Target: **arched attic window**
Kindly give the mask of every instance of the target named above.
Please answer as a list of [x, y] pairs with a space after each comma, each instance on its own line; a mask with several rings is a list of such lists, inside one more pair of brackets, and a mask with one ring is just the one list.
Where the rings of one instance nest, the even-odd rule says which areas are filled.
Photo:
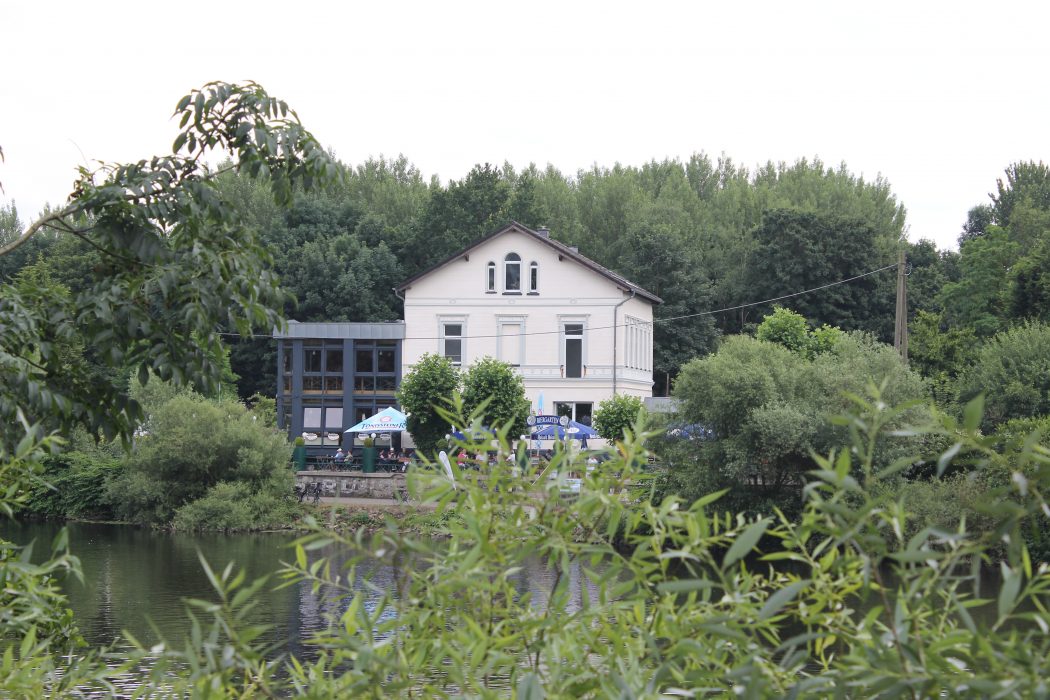
[[496, 290], [496, 263], [491, 261], [486, 265], [486, 284], [485, 289], [487, 293], [494, 293]]
[[508, 253], [504, 260], [504, 270], [505, 274], [504, 287], [504, 292], [521, 293], [521, 257], [515, 253]]
[[530, 262], [529, 271], [529, 277], [528, 290], [530, 294], [534, 294], [538, 293], [538, 271], [539, 267], [537, 261]]

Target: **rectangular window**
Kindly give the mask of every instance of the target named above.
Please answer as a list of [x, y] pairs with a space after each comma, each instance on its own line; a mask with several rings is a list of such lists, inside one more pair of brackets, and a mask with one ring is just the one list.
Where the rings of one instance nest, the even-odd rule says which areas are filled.
[[456, 366], [462, 365], [462, 336], [463, 326], [459, 323], [442, 323], [442, 354], [452, 362]]
[[342, 423], [343, 411], [342, 406], [336, 407], [327, 407], [325, 410], [325, 428], [329, 431], [341, 431], [343, 427]]
[[326, 352], [326, 357], [325, 372], [328, 374], [343, 374], [343, 349], [328, 349]]
[[373, 361], [374, 351], [371, 349], [363, 350], [359, 348], [356, 352], [356, 373], [373, 373], [374, 369]]
[[538, 266], [535, 262], [530, 265], [530, 274], [529, 291], [533, 293], [538, 293]]
[[565, 416], [572, 420], [585, 425], [591, 426], [593, 403], [589, 402], [554, 402], [555, 415], [561, 416]]
[[505, 291], [510, 292], [520, 292], [521, 286], [521, 265], [520, 261], [509, 261], [505, 263]]
[[486, 292], [494, 292], [496, 284], [496, 269], [494, 263], [489, 263], [487, 270]]
[[563, 335], [564, 377], [569, 378], [582, 378], [583, 356], [583, 323], [564, 323], [563, 328]]
[[498, 359], [514, 367], [520, 367], [522, 360], [522, 349], [523, 331], [522, 324], [518, 322], [511, 323], [500, 323], [499, 330], [499, 344]]
[[286, 345], [282, 351], [282, 370], [284, 374], [290, 374], [292, 371], [292, 363], [291, 348]]
[[322, 378], [319, 376], [303, 376], [303, 388], [304, 392], [320, 392], [322, 389]]
[[283, 392], [289, 395], [292, 391], [292, 376], [285, 376], [283, 379]]
[[303, 412], [303, 425], [304, 431], [318, 432], [321, 427], [322, 407], [304, 407]]
[[376, 379], [376, 391], [394, 391], [396, 387], [395, 377], [391, 376], [378, 376]]
[[341, 393], [343, 389], [343, 376], [325, 376], [324, 381], [325, 391], [331, 393]]
[[379, 349], [377, 352], [377, 372], [382, 373], [391, 373], [395, 372], [395, 358], [396, 352], [392, 349]]
[[322, 370], [321, 360], [322, 356], [322, 350], [309, 348], [304, 350], [304, 372], [313, 373], [320, 373]]
[[375, 390], [375, 376], [361, 376], [359, 375], [355, 377], [355, 391], [366, 391], [370, 392]]

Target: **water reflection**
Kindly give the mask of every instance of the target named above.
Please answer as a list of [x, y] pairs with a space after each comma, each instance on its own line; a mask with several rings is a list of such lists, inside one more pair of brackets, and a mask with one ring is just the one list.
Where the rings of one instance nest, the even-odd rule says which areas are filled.
[[[309, 653], [305, 640], [326, 629], [330, 619], [337, 619], [349, 607], [349, 598], [328, 591], [314, 592], [310, 583], [305, 581], [275, 591], [282, 562], [294, 560], [294, 553], [289, 547], [295, 536], [284, 534], [189, 535], [116, 525], [69, 523], [70, 549], [81, 561], [85, 581], [67, 580], [64, 585], [84, 637], [93, 645], [113, 644], [126, 630], [148, 646], [160, 641], [157, 629], [162, 630], [168, 644], [181, 645], [190, 626], [183, 600], [190, 598], [216, 599], [198, 556], [198, 552], [219, 572], [231, 561], [235, 571], [244, 568], [248, 580], [270, 574], [270, 584], [259, 593], [253, 620], [272, 625], [264, 638], [277, 652]], [[385, 594], [396, 596], [398, 579], [405, 566], [420, 566], [399, 557], [391, 564], [368, 559], [359, 562], [351, 589], [362, 594], [365, 607], [373, 614]], [[555, 582], [555, 573], [539, 559], [530, 561], [510, 578], [521, 595], [529, 594], [534, 606], [545, 606]], [[35, 539], [38, 559], [42, 557], [61, 526], [51, 523], [5, 523], [0, 524], [0, 536], [23, 545]], [[580, 608], [583, 586], [593, 599], [599, 588], [587, 578], [580, 563], [573, 563], [567, 571], [569, 611]], [[354, 552], [334, 545], [310, 554], [312, 559], [323, 555], [331, 560], [332, 571], [345, 575], [344, 567]], [[380, 620], [390, 619], [395, 613], [387, 607]]]

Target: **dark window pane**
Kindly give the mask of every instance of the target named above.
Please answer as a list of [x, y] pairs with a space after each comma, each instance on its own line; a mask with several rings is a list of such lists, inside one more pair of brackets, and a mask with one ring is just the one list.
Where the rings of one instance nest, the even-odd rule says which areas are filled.
[[460, 364], [462, 360], [462, 341], [458, 339], [445, 339], [445, 356], [451, 360], [455, 364]]
[[383, 347], [396, 347], [398, 341], [390, 340], [380, 340], [376, 342], [376, 346]]
[[371, 373], [374, 371], [373, 366], [373, 350], [356, 350], [356, 373]]
[[395, 351], [390, 349], [381, 349], [377, 351], [377, 371], [382, 373], [395, 371]]
[[505, 277], [505, 291], [520, 291], [521, 272], [520, 267], [520, 263], [507, 263], [505, 268], [506, 272]]
[[343, 370], [343, 353], [342, 349], [328, 349], [326, 352], [326, 357], [325, 372], [329, 374], [342, 374]]
[[304, 352], [304, 372], [310, 372], [317, 373], [321, 372], [321, 349], [306, 349]]
[[575, 336], [582, 336], [583, 330], [583, 324], [565, 324], [565, 334]]
[[355, 376], [355, 390], [360, 391], [374, 391], [375, 387], [375, 376]]
[[444, 324], [444, 332], [446, 337], [451, 336], [455, 336], [457, 337], [462, 335], [462, 324]]
[[568, 378], [578, 378], [582, 376], [582, 339], [566, 339], [565, 346], [565, 376]]
[[576, 403], [576, 416], [575, 420], [580, 423], [589, 426], [591, 425], [592, 415], [592, 403]]
[[292, 389], [292, 376], [285, 376], [283, 379], [283, 389], [284, 393], [291, 393]]
[[538, 288], [538, 264], [532, 263], [530, 270], [530, 291], [536, 292]]
[[304, 376], [303, 381], [303, 387], [304, 391], [320, 391], [322, 387], [322, 381], [320, 376]]
[[564, 402], [555, 402], [555, 414], [559, 416], [563, 416], [572, 417], [572, 404]]
[[282, 354], [282, 371], [287, 374], [292, 372], [292, 363], [291, 350], [289, 347], [285, 347]]
[[487, 270], [487, 291], [495, 291], [495, 281], [496, 269], [494, 263], [489, 263]]
[[376, 389], [380, 391], [392, 391], [396, 389], [395, 377], [391, 376], [378, 376], [376, 379]]
[[343, 388], [343, 377], [341, 376], [326, 376], [324, 385], [327, 392], [342, 392]]

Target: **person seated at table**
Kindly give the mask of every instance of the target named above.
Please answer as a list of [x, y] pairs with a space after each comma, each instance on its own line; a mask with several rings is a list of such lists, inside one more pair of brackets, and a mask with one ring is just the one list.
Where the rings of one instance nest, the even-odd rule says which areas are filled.
[[337, 463], [341, 463], [345, 461], [346, 455], [343, 450], [341, 446], [340, 446], [334, 456], [334, 461]]

